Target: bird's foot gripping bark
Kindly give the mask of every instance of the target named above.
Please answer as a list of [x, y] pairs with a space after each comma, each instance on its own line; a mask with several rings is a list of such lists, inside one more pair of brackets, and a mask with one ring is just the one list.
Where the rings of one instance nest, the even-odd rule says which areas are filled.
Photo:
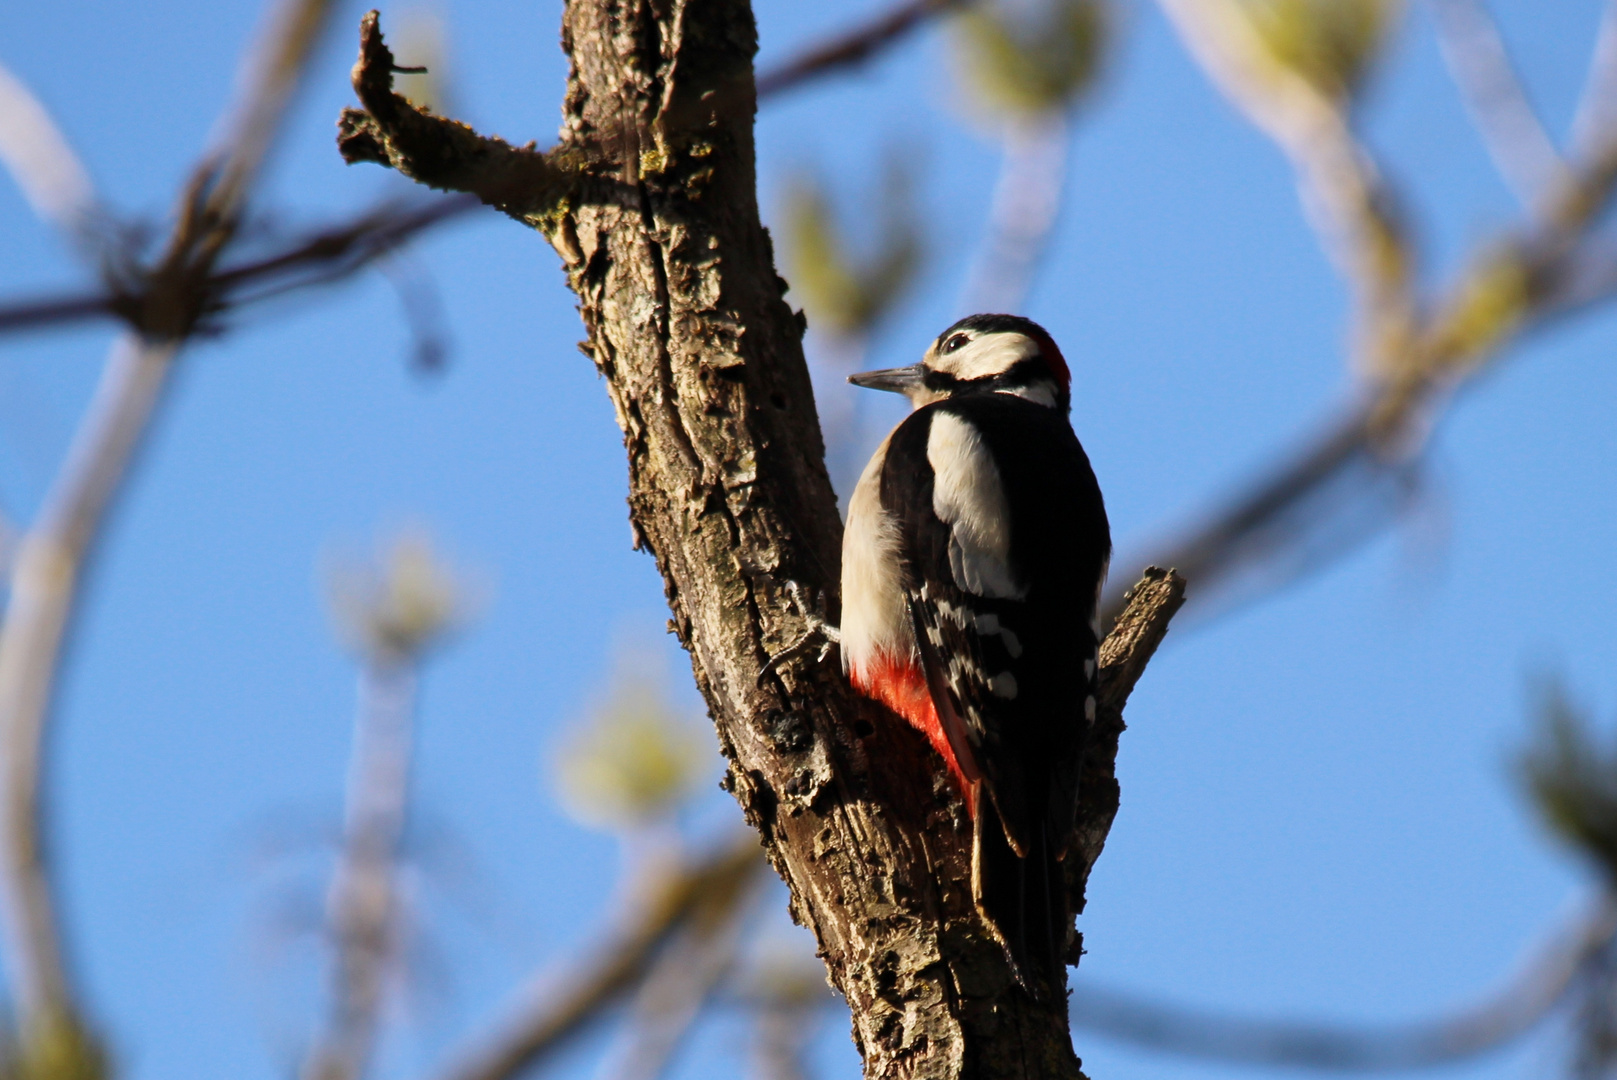
[[803, 589], [797, 581], [787, 580], [786, 589], [796, 610], [808, 627], [797, 640], [769, 658], [760, 671], [757, 679], [760, 684], [782, 664], [802, 653], [818, 639], [822, 642], [816, 663], [823, 663], [833, 647], [841, 643], [840, 629], [825, 618], [826, 598], [823, 591], [816, 592], [811, 601], [805, 599]]

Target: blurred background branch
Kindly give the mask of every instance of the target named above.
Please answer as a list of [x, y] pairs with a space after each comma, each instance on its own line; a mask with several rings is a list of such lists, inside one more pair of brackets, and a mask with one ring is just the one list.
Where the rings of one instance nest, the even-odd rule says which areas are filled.
[[895, 43], [933, 18], [950, 10], [964, 6], [972, 0], [905, 0], [871, 21], [857, 26], [807, 50], [756, 77], [756, 91], [760, 98], [792, 89], [816, 77], [860, 64]]
[[1590, 718], [1574, 703], [1561, 680], [1541, 678], [1537, 687], [1536, 732], [1518, 760], [1524, 792], [1547, 828], [1598, 873], [1602, 886], [1595, 900], [1519, 963], [1517, 972], [1480, 1002], [1443, 1020], [1379, 1028], [1254, 1019], [1201, 1011], [1077, 981], [1071, 999], [1072, 1023], [1106, 1037], [1181, 1056], [1269, 1067], [1347, 1072], [1397, 1071], [1442, 1066], [1506, 1048], [1559, 1014], [1572, 1027], [1574, 1076], [1606, 1077], [1617, 1061], [1613, 1008], [1617, 998], [1617, 857], [1617, 741], [1596, 734]]
[[733, 974], [748, 925], [744, 915], [763, 883], [764, 873], [751, 876], [739, 875], [724, 882], [693, 905], [684, 927], [670, 937], [656, 961], [643, 978], [627, 1013], [625, 1036], [615, 1052], [610, 1051], [601, 1075], [609, 1080], [655, 1080], [671, 1068], [676, 1053], [725, 980]]
[[1473, 123], [1500, 174], [1525, 211], [1532, 215], [1546, 192], [1565, 183], [1565, 162], [1535, 111], [1511, 61], [1499, 28], [1481, 0], [1433, 0], [1432, 5], [1442, 54]]
[[[1393, 0], [1161, 0], [1184, 42], [1242, 114], [1276, 142], [1296, 172], [1305, 208], [1354, 293], [1356, 397], [1263, 476], [1151, 555], [1190, 577], [1195, 602], [1226, 606], [1277, 587], [1349, 550], [1421, 496], [1425, 446], [1451, 398], [1520, 335], [1617, 293], [1617, 250], [1599, 223], [1617, 173], [1617, 4], [1608, 8], [1564, 155], [1536, 115], [1497, 26], [1479, 0], [1434, 0], [1440, 45], [1484, 143], [1527, 213], [1521, 226], [1482, 241], [1454, 280], [1429, 293], [1418, 286], [1414, 234], [1380, 163], [1357, 135], [1360, 92], [1400, 18]], [[0, 155], [37, 210], [97, 261], [104, 280], [96, 290], [0, 308], [0, 331], [110, 318], [125, 324], [75, 448], [37, 520], [0, 537], [12, 589], [0, 646], [0, 720], [5, 741], [7, 949], [26, 1069], [66, 1080], [105, 1072], [67, 972], [39, 830], [41, 750], [56, 670], [86, 561], [183, 344], [253, 304], [341, 279], [479, 203], [467, 195], [419, 203], [383, 202], [343, 223], [272, 242], [240, 235], [249, 196], [326, 5], [288, 4], [254, 63], [256, 86], [225, 130], [235, 132], [196, 169], [164, 252], [143, 263], [128, 230], [116, 230], [66, 139], [27, 87], [0, 69]], [[624, 1004], [625, 1034], [607, 1072], [628, 1078], [664, 1074], [702, 1010], [739, 1000], [756, 1017], [760, 1076], [801, 1076], [805, 1032], [830, 999], [815, 965], [743, 979], [756, 944], [743, 936], [745, 914], [768, 876], [752, 833], [692, 853], [670, 823], [702, 751], [668, 733], [658, 697], [618, 696], [570, 750], [561, 775], [576, 817], [617, 830], [628, 855], [623, 912], [596, 947], [559, 972], [535, 979], [505, 1023], [454, 1054], [442, 1080], [502, 1080], [554, 1060], [559, 1048]], [[310, 1080], [354, 1080], [367, 1073], [389, 972], [400, 962], [401, 904], [395, 873], [406, 816], [415, 684], [420, 654], [453, 620], [452, 590], [425, 570], [395, 595], [412, 555], [400, 549], [390, 572], [348, 593], [350, 639], [363, 660], [343, 845], [326, 912], [335, 955], [330, 1014], [303, 1070]], [[1172, 1052], [1252, 1063], [1349, 1070], [1394, 1069], [1448, 1062], [1510, 1043], [1559, 1010], [1577, 1016], [1581, 1076], [1609, 1070], [1615, 1053], [1613, 903], [1607, 895], [1487, 1003], [1439, 1023], [1375, 1030], [1218, 1018], [1079, 985], [1073, 1023]], [[955, 26], [965, 82], [1004, 150], [983, 242], [965, 288], [966, 307], [1022, 309], [1062, 208], [1073, 115], [1116, 45], [1110, 10], [1094, 0], [1054, 0], [1047, 4], [970, 6]], [[925, 172], [910, 151], [891, 153], [866, 205], [840, 223], [820, 173], [804, 178], [788, 197], [784, 234], [794, 298], [807, 308], [821, 364], [839, 374], [863, 365], [871, 336], [902, 304], [925, 265]], [[1523, 767], [1546, 819], [1608, 877], [1617, 855], [1617, 761], [1564, 696], [1550, 696], [1544, 735]], [[759, 77], [760, 97], [873, 58], [939, 15], [969, 7], [961, 0], [906, 2]], [[831, 453], [861, 458], [856, 415], [821, 399]]]
[[327, 897], [327, 931], [333, 954], [328, 1015], [302, 1069], [303, 1080], [360, 1080], [373, 1053], [386, 987], [401, 961], [406, 922], [395, 879], [408, 815], [417, 690], [422, 662], [467, 616], [468, 592], [423, 532], [401, 534], [377, 566], [341, 565], [331, 575], [328, 595], [337, 626], [362, 663], [347, 784], [341, 851]]
[[1506, 985], [1476, 1006], [1437, 1022], [1377, 1029], [1252, 1019], [1197, 1011], [1077, 982], [1071, 1000], [1072, 1025], [1107, 1037], [1181, 1056], [1269, 1067], [1347, 1072], [1399, 1071], [1444, 1065], [1498, 1050], [1538, 1027], [1583, 988], [1592, 969], [1609, 962], [1617, 929], [1617, 901], [1605, 894], [1527, 963]]
[[[1579, 306], [1612, 296], [1610, 279], [1590, 280], [1609, 243], [1597, 227], [1617, 176], [1617, 125], [1587, 135], [1588, 148], [1565, 166], [1539, 176], [1550, 185], [1531, 200], [1536, 215], [1512, 231], [1479, 243], [1452, 284], [1429, 299], [1417, 299], [1412, 272], [1413, 252], [1376, 167], [1352, 133], [1352, 99], [1398, 11], [1392, 0], [1216, 0], [1206, 4], [1160, 0], [1186, 46], [1230, 99], [1287, 153], [1299, 175], [1306, 206], [1326, 223], [1321, 234], [1358, 286], [1354, 320], [1361, 385], [1357, 401], [1271, 471], [1200, 522], [1169, 532], [1176, 538], [1132, 561], [1176, 566], [1191, 580], [1196, 607], [1221, 611], [1269, 592], [1353, 548], [1414, 501], [1426, 442], [1454, 392], [1481, 372], [1516, 339]], [[1114, 585], [1106, 606], [1114, 612], [1121, 601]], [[1486, 62], [1502, 63], [1503, 45]], [[1591, 74], [1589, 94], [1605, 77]], [[1585, 97], [1579, 115], [1595, 109]], [[1597, 48], [1594, 69], [1606, 62]]]
[[805, 169], [790, 179], [785, 194], [782, 254], [794, 301], [801, 304], [810, 328], [809, 352], [829, 471], [838, 497], [847, 498], [863, 464], [867, 444], [862, 428], [862, 399], [844, 383], [847, 376], [866, 368], [871, 338], [910, 295], [927, 258], [926, 239], [915, 190], [917, 150], [890, 145], [884, 154], [876, 193], [862, 198], [862, 213], [852, 214], [850, 223], [838, 218], [829, 185], [819, 173]]
[[[387, 200], [347, 222], [289, 239], [279, 250], [222, 266], [197, 285], [205, 295], [201, 315], [212, 324], [218, 316], [299, 290], [332, 283], [354, 273], [395, 250], [421, 232], [482, 205], [473, 195], [449, 195], [423, 202]], [[148, 304], [145, 294], [122, 279], [112, 282], [112, 288], [0, 305], [0, 332], [40, 328], [106, 317], [138, 325]]]
[[958, 312], [1021, 312], [1064, 202], [1071, 113], [1098, 78], [1112, 16], [1103, 0], [1051, 0], [1030, 11], [1015, 9], [1002, 2], [980, 4], [955, 19], [956, 53], [975, 106], [984, 111], [1003, 144], [1001, 171], [989, 203], [987, 233], [967, 278]]
[[703, 919], [735, 918], [735, 905], [748, 895], [747, 883], [761, 880], [767, 870], [756, 835], [747, 830], [708, 854], [658, 874], [636, 889], [636, 897], [620, 928], [580, 961], [556, 977], [537, 976], [503, 1023], [450, 1057], [450, 1065], [437, 1075], [437, 1080], [505, 1080], [535, 1066], [600, 1018], [601, 1011], [641, 984], [654, 967], [663, 946], [702, 912]]
[[[237, 231], [250, 191], [331, 7], [326, 0], [288, 0], [245, 62], [247, 87], [223, 142], [194, 169], [179, 202], [175, 226], [162, 256], [152, 268], [138, 333], [126, 333], [114, 344], [94, 398], [36, 519], [27, 526], [11, 569], [8, 602], [0, 635], [0, 749], [5, 763], [0, 801], [0, 893], [10, 994], [18, 1011], [20, 1051], [28, 1069], [59, 1077], [99, 1076], [106, 1067], [71, 986], [42, 828], [42, 751], [62, 650], [87, 560], [161, 398], [176, 355], [195, 328], [205, 296], [202, 286]], [[6, 163], [23, 171], [25, 189], [36, 190], [35, 204], [79, 232], [93, 197], [42, 109], [31, 109], [9, 78], [9, 101], [33, 121], [8, 124]], [[42, 193], [65, 176], [67, 195]]]
[[9, 69], [0, 63], [0, 163], [10, 172], [38, 217], [60, 229], [79, 249], [80, 255], [97, 256], [103, 239], [99, 229], [105, 222], [105, 211], [87, 170], [67, 138], [41, 102]]
[[1382, 172], [1352, 130], [1351, 104], [1400, 9], [1399, 0], [1159, 0], [1184, 45], [1228, 99], [1284, 152], [1297, 174], [1304, 205], [1327, 250], [1351, 284], [1356, 299], [1355, 328], [1359, 366], [1377, 372], [1408, 346], [1415, 316], [1414, 271], [1408, 239]]

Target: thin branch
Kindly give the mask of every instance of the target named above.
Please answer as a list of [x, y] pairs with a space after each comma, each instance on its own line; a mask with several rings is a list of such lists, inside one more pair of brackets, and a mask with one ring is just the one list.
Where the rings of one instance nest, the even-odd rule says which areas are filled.
[[1175, 570], [1151, 566], [1143, 571], [1141, 579], [1127, 593], [1129, 602], [1108, 633], [1100, 648], [1098, 702], [1101, 708], [1122, 713], [1132, 691], [1166, 634], [1171, 620], [1185, 601], [1186, 579]]
[[1573, 157], [1580, 159], [1590, 156], [1599, 141], [1607, 136], [1617, 118], [1617, 0], [1609, 0], [1604, 6], [1586, 80], [1574, 115], [1571, 140]]
[[103, 290], [68, 295], [18, 301], [6, 306], [0, 306], [0, 333], [36, 329], [61, 325], [72, 325], [102, 318], [118, 318], [127, 301], [116, 294]]
[[395, 876], [407, 814], [418, 666], [413, 657], [394, 663], [368, 663], [362, 677], [347, 787], [343, 849], [328, 897], [328, 922], [336, 953], [329, 1023], [309, 1054], [301, 1073], [304, 1080], [356, 1080], [363, 1075], [372, 1053], [385, 984], [400, 951], [399, 928], [401, 921]]
[[1298, 176], [1306, 209], [1326, 248], [1354, 289], [1358, 306], [1357, 323], [1361, 367], [1379, 373], [1407, 348], [1416, 315], [1411, 249], [1384, 179], [1370, 155], [1352, 133], [1346, 104], [1282, 62], [1263, 42], [1246, 8], [1236, 0], [1158, 0], [1187, 50], [1196, 58], [1223, 93], [1285, 152]]
[[788, 90], [821, 75], [861, 63], [937, 16], [966, 5], [970, 0], [908, 0], [868, 23], [857, 27], [819, 45], [811, 47], [792, 59], [758, 76], [756, 86], [760, 98]]
[[38, 216], [59, 228], [86, 251], [95, 251], [95, 226], [105, 215], [87, 170], [48, 110], [13, 73], [0, 63], [0, 162], [10, 171]]
[[[359, 215], [351, 223], [329, 227], [291, 241], [285, 249], [251, 261], [226, 266], [196, 284], [208, 296], [203, 305], [206, 315], [215, 316], [293, 291], [330, 283], [352, 274], [397, 249], [419, 233], [483, 205], [474, 195], [456, 195], [408, 208], [391, 201]], [[0, 332], [76, 323], [95, 318], [112, 318], [139, 325], [145, 301], [141, 295], [114, 291], [98, 292], [27, 301], [0, 308]]]
[[1591, 963], [1610, 949], [1617, 931], [1617, 907], [1610, 896], [1603, 896], [1594, 908], [1484, 1002], [1449, 1018], [1430, 1023], [1374, 1030], [1215, 1016], [1080, 984], [1074, 990], [1069, 1011], [1073, 1025], [1143, 1047], [1190, 1057], [1278, 1067], [1357, 1072], [1412, 1069], [1448, 1064], [1497, 1050], [1532, 1030], [1571, 995]]
[[990, 201], [987, 238], [968, 277], [960, 305], [962, 313], [1021, 311], [1056, 224], [1065, 191], [1070, 129], [1065, 114], [1058, 109], [1040, 115], [1011, 121], [1004, 139], [1001, 172]]
[[746, 925], [741, 913], [761, 878], [741, 882], [739, 888], [711, 895], [694, 910], [686, 926], [669, 942], [640, 985], [627, 1018], [628, 1039], [616, 1066], [601, 1073], [615, 1080], [654, 1080], [663, 1075], [718, 986], [734, 968], [740, 937]]
[[1441, 52], [1464, 103], [1498, 171], [1524, 209], [1532, 213], [1544, 197], [1561, 179], [1567, 166], [1531, 104], [1498, 27], [1482, 0], [1432, 0]]
[[712, 856], [655, 884], [626, 926], [562, 978], [540, 980], [524, 994], [526, 1000], [500, 1029], [451, 1058], [451, 1064], [438, 1075], [438, 1080], [506, 1080], [537, 1063], [597, 1019], [603, 1010], [641, 982], [667, 939], [702, 911], [732, 913], [752, 882], [760, 879], [767, 866], [755, 835], [746, 832]]
[[284, 0], [272, 9], [270, 28], [260, 37], [260, 46], [249, 53], [244, 66], [246, 91], [223, 127], [226, 136], [223, 148], [206, 158], [197, 175], [210, 175], [215, 178], [204, 204], [205, 216], [222, 226], [227, 235], [204, 242], [200, 254], [217, 257], [246, 204], [247, 197], [278, 134], [309, 59], [328, 23], [334, 0]]
[[[166, 257], [155, 273], [142, 321], [146, 334], [126, 334], [113, 347], [96, 395], [35, 522], [22, 541], [12, 573], [10, 601], [0, 633], [0, 732], [4, 785], [0, 792], [0, 890], [11, 998], [18, 1007], [26, 1053], [68, 1046], [94, 1057], [69, 985], [41, 829], [42, 752], [53, 689], [83, 570], [113, 500], [159, 404], [177, 352], [193, 328], [204, 299], [194, 286], [210, 276], [219, 253], [232, 237], [270, 136], [266, 130], [237, 131], [223, 172], [208, 164], [194, 172]], [[288, 7], [281, 34], [266, 44], [270, 74], [257, 82], [243, 114], [265, 129], [273, 129], [302, 67], [329, 0], [297, 0]]]
[[149, 344], [124, 334], [113, 347], [96, 394], [67, 459], [37, 521], [20, 542], [12, 572], [5, 621], [0, 630], [0, 743], [4, 777], [0, 847], [0, 887], [4, 897], [6, 959], [14, 998], [27, 1028], [75, 1024], [40, 825], [42, 749], [54, 678], [83, 563], [98, 526], [156, 406], [178, 346], [175, 342]]
[[[1187, 579], [1174, 570], [1147, 566], [1137, 583], [1124, 594], [1126, 602], [1103, 641], [1099, 652], [1097, 715], [1080, 782], [1080, 803], [1073, 846], [1076, 852], [1063, 861], [1073, 913], [1082, 913], [1089, 872], [1101, 853], [1119, 806], [1120, 788], [1114, 772], [1120, 737], [1125, 728], [1123, 712], [1133, 689], [1166, 634], [1171, 620], [1185, 602]], [[1076, 965], [1079, 955], [1068, 958]]]
[[[1409, 462], [1375, 455], [1371, 433], [1372, 404], [1366, 402], [1325, 425], [1301, 451], [1283, 459], [1280, 466], [1225, 503], [1206, 520], [1182, 531], [1174, 542], [1150, 552], [1147, 562], [1174, 566], [1197, 586], [1197, 609], [1202, 610], [1228, 593], [1228, 581], [1249, 567], [1262, 568], [1266, 585], [1273, 585], [1277, 571], [1293, 575], [1303, 569], [1290, 553], [1305, 546], [1335, 504], [1320, 503], [1320, 495], [1358, 467], [1358, 479], [1365, 484], [1384, 475], [1408, 475]], [[1110, 618], [1120, 611], [1127, 597], [1114, 585], [1102, 602], [1103, 618]], [[1339, 540], [1343, 530], [1333, 530]]]
[[[1418, 476], [1420, 456], [1443, 406], [1461, 386], [1520, 335], [1611, 293], [1603, 289], [1600, 254], [1593, 246], [1593, 223], [1610, 202], [1617, 179], [1617, 114], [1600, 130], [1586, 134], [1587, 150], [1539, 193], [1536, 218], [1521, 230], [1480, 247], [1453, 285], [1416, 315], [1405, 284], [1399, 286], [1398, 317], [1391, 325], [1370, 306], [1359, 317], [1382, 321], [1382, 329], [1360, 333], [1377, 342], [1369, 369], [1372, 378], [1361, 401], [1307, 444], [1303, 452], [1260, 481], [1209, 520], [1182, 531], [1183, 539], [1153, 554], [1153, 561], [1180, 567], [1195, 586], [1199, 604], [1219, 594], [1219, 583], [1255, 568], [1274, 580], [1276, 567], [1292, 575], [1312, 561], [1305, 549], [1329, 531], [1323, 550], [1339, 553], [1371, 530], [1321, 529], [1342, 505], [1367, 494], [1402, 506]], [[1315, 120], [1329, 136], [1322, 145], [1354, 146], [1339, 109], [1310, 99], [1307, 84], [1257, 57], [1251, 27], [1222, 0], [1206, 6], [1186, 0], [1159, 0], [1177, 22], [1185, 42], [1250, 116], [1278, 141], [1307, 145], [1306, 131]], [[1353, 173], [1369, 163], [1355, 150], [1339, 161], [1353, 188], [1372, 193], [1373, 172]], [[1121, 600], [1113, 593], [1103, 607], [1115, 611]], [[1376, 241], [1369, 228], [1370, 250], [1393, 238]]]
[[[225, 267], [209, 280], [213, 288], [225, 294], [223, 302], [230, 303], [229, 290], [248, 283], [258, 284], [277, 275], [320, 265], [322, 275], [344, 275], [397, 248], [418, 233], [434, 225], [459, 216], [481, 205], [473, 196], [455, 195], [412, 207], [401, 206], [391, 201], [364, 213], [348, 224], [330, 227], [307, 236], [283, 252], [239, 265]], [[321, 283], [331, 280], [329, 276], [322, 276]]]

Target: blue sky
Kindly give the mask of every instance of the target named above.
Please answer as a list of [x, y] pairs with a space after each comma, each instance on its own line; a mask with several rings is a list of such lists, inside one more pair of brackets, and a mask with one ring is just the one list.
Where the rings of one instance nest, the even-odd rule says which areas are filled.
[[[315, 969], [263, 960], [263, 917], [281, 882], [249, 854], [275, 842], [303, 851], [336, 822], [355, 679], [322, 610], [317, 568], [329, 553], [419, 521], [489, 584], [484, 614], [428, 672], [418, 774], [422, 831], [474, 869], [424, 879], [438, 981], [385, 1048], [380, 1076], [419, 1076], [537, 966], [570, 955], [609, 910], [620, 857], [614, 839], [573, 823], [553, 796], [548, 761], [608, 682], [623, 641], [657, 642], [683, 702], [699, 714], [684, 660], [664, 642], [661, 588], [649, 558], [630, 551], [621, 443], [554, 256], [537, 236], [490, 212], [426, 238], [411, 256], [438, 283], [454, 354], [441, 378], [412, 374], [399, 298], [379, 274], [249, 316], [226, 337], [194, 347], [96, 565], [61, 697], [52, 763], [52, 830], [78, 969], [127, 1078], [269, 1077], [288, 1073]], [[1476, 998], [1578, 902], [1590, 879], [1540, 831], [1517, 794], [1509, 761], [1526, 734], [1532, 676], [1556, 670], [1600, 717], [1617, 715], [1617, 560], [1615, 312], [1582, 317], [1522, 344], [1460, 399], [1436, 435], [1430, 496], [1416, 518], [1279, 597], [1171, 638], [1134, 698], [1119, 764], [1124, 807], [1092, 883], [1082, 979], [1238, 1013], [1371, 1022], [1427, 1017]], [[1302, 217], [1285, 162], [1216, 96], [1149, 5], [1135, 5], [1074, 140], [1068, 205], [1027, 313], [1049, 326], [1075, 370], [1075, 423], [1100, 476], [1122, 553], [1233, 490], [1347, 399], [1345, 294]], [[262, 14], [254, 4], [102, 2], [0, 8], [0, 58], [45, 99], [121, 211], [158, 222], [232, 88], [237, 55]], [[949, 321], [997, 167], [995, 148], [959, 110], [944, 36], [930, 30], [871, 67], [767, 105], [758, 124], [762, 204], [771, 217], [794, 170], [816, 164], [847, 208], [877, 189], [881, 148], [895, 142], [917, 156], [932, 259], [916, 291], [873, 343], [872, 367], [907, 362]], [[1407, 198], [1433, 281], [1515, 216], [1442, 71], [1424, 11], [1412, 11], [1365, 101], [1368, 132]], [[482, 130], [545, 143], [556, 129], [564, 69], [556, 40], [560, 3], [445, 5], [457, 112]], [[95, 376], [108, 329], [0, 338], [0, 505], [25, 517], [39, 500]], [[377, 169], [343, 167], [331, 143], [352, 54], [359, 9], [345, 12], [294, 115], [260, 207], [288, 227], [332, 218], [405, 183]], [[1564, 131], [1598, 15], [1596, 0], [1495, 4], [1543, 112]], [[7, 182], [0, 182], [0, 296], [28, 295], [82, 282], [82, 273]], [[760, 2], [763, 64], [876, 8], [854, 0]], [[1078, 1048], [1095, 1078], [1243, 1076], [1244, 1070], [1175, 1061], [1080, 1034]], [[739, 1072], [738, 1024], [721, 1016], [697, 1033], [681, 1075]], [[1556, 1051], [1551, 1037], [1444, 1075], [1503, 1078], [1543, 1071]], [[855, 1074], [842, 1021], [829, 1021], [818, 1054], [823, 1077]], [[692, 811], [691, 835], [715, 835], [739, 815], [715, 789]], [[875, 400], [862, 406], [872, 440], [899, 415]], [[594, 1043], [571, 1054], [559, 1075], [593, 1075]]]

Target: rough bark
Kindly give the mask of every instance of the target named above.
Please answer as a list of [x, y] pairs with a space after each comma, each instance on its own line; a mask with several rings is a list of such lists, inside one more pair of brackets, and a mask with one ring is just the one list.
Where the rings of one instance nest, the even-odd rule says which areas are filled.
[[[582, 347], [602, 375], [622, 429], [629, 462], [629, 504], [636, 542], [654, 556], [665, 583], [673, 630], [686, 647], [730, 766], [725, 782], [760, 835], [770, 862], [790, 887], [793, 917], [814, 931], [832, 980], [848, 1001], [868, 1078], [1062, 1078], [1082, 1075], [1068, 1035], [1065, 996], [1035, 997], [1021, 989], [973, 909], [969, 889], [969, 826], [919, 737], [893, 717], [851, 693], [835, 659], [797, 646], [813, 629], [797, 598], [828, 597], [834, 622], [841, 531], [801, 344], [804, 321], [788, 308], [756, 203], [753, 136], [755, 26], [746, 0], [572, 0], [564, 16], [563, 44], [572, 62], [559, 147], [544, 154], [488, 139], [412, 108], [377, 74], [393, 64], [369, 16], [354, 81], [366, 109], [344, 114], [342, 141], [349, 159], [382, 162], [431, 185], [467, 190], [543, 231], [561, 256], [588, 335]], [[1082, 848], [1096, 855], [1117, 801], [1113, 785]], [[491, 182], [479, 172], [480, 159], [499, 173]], [[1088, 869], [1073, 867], [1079, 896]]]

